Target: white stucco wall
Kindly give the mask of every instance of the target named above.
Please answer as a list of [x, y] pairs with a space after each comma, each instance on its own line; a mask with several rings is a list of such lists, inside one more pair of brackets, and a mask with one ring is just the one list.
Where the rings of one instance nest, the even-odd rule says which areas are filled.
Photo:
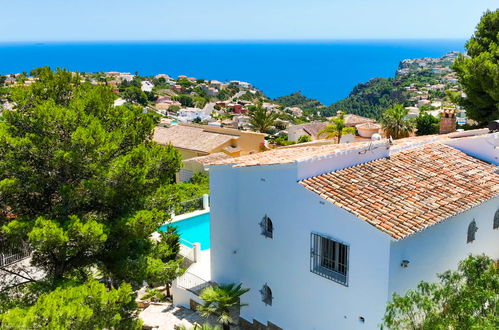
[[210, 200], [211, 204], [210, 221], [210, 228], [211, 278], [212, 280], [219, 283], [225, 283], [233, 281], [239, 277], [239, 260], [233, 252], [238, 248], [238, 221], [234, 220], [238, 218], [238, 208], [239, 210], [238, 200], [239, 188], [237, 172], [218, 167], [215, 167], [210, 170]]
[[[298, 180], [383, 157], [389, 153], [385, 145], [365, 153], [352, 151], [319, 160], [294, 164], [233, 168], [225, 166], [210, 167], [211, 213], [211, 264], [212, 280], [219, 283], [240, 282], [251, 290], [241, 300], [250, 305], [242, 309], [241, 316], [250, 322], [255, 319], [264, 324], [269, 321], [285, 329], [378, 329], [388, 300], [394, 291], [401, 293], [416, 286], [420, 280], [435, 281], [437, 273], [456, 268], [458, 262], [471, 253], [485, 253], [494, 258], [499, 258], [499, 230], [492, 230], [493, 213], [499, 208], [499, 197], [397, 242], [367, 223], [299, 185]], [[347, 287], [310, 272], [310, 236], [312, 232], [321, 233], [349, 244], [349, 283]], [[476, 150], [475, 142], [460, 142], [459, 149], [477, 155], [482, 159], [494, 162], [495, 149], [485, 149], [482, 140], [481, 149]], [[274, 235], [271, 240], [262, 236], [259, 224], [264, 215], [270, 216], [274, 226]], [[265, 283], [273, 290], [273, 306], [266, 306], [261, 300], [260, 290]], [[466, 244], [467, 227], [474, 217], [477, 223], [476, 242]], [[408, 269], [399, 265], [404, 258], [410, 261]], [[365, 324], [358, 321], [361, 316], [365, 319]]]
[[[389, 291], [404, 294], [408, 289], [413, 288], [422, 280], [432, 282], [437, 280], [437, 274], [450, 269], [457, 269], [458, 262], [464, 259], [470, 254], [485, 254], [495, 259], [499, 259], [499, 229], [492, 230], [495, 211], [499, 209], [499, 196], [476, 207], [427, 228], [423, 231], [391, 244], [390, 281]], [[467, 232], [469, 224], [474, 218], [478, 228], [475, 236], [476, 240], [471, 243], [467, 243]], [[400, 266], [402, 259], [410, 262], [408, 267], [404, 268]]]
[[292, 125], [287, 128], [288, 134], [288, 140], [291, 141], [297, 141], [301, 135], [308, 135], [300, 126], [294, 125]]
[[[388, 288], [389, 250], [390, 238], [344, 210], [324, 201], [318, 196], [302, 187], [296, 182], [297, 170], [293, 165], [283, 166], [270, 166], [233, 169], [213, 168], [211, 174], [211, 234], [212, 280], [221, 283], [232, 282], [241, 283], [252, 290], [243, 296], [242, 301], [250, 305], [242, 309], [241, 316], [250, 321], [254, 319], [265, 324], [268, 320], [285, 329], [376, 329], [384, 312]], [[350, 247], [349, 272], [349, 283], [347, 287], [310, 272], [310, 232], [322, 233], [348, 243]], [[269, 239], [262, 236], [259, 224], [265, 213], [271, 218], [274, 226], [274, 238]], [[274, 298], [272, 306], [266, 306], [261, 300], [260, 290], [265, 283], [272, 289]], [[360, 316], [365, 317], [365, 324], [359, 321]]]
[[494, 133], [492, 134], [487, 134], [482, 136], [478, 136], [473, 138], [466, 138], [454, 139], [450, 141], [446, 142], [446, 144], [462, 151], [472, 156], [477, 158], [491, 163], [499, 166], [499, 133]]
[[173, 304], [176, 306], [181, 306], [185, 308], [190, 308], [190, 305], [191, 299], [199, 304], [204, 304], [204, 301], [197, 295], [183, 288], [179, 287], [176, 283], [176, 281], [174, 281], [171, 288], [171, 293], [173, 297]]

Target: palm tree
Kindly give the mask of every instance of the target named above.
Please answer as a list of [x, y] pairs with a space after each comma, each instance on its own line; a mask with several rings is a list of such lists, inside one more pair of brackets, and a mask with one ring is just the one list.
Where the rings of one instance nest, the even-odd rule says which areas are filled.
[[406, 109], [400, 104], [396, 104], [391, 108], [386, 109], [382, 116], [381, 123], [386, 135], [396, 139], [407, 137], [412, 133], [415, 127], [414, 121], [406, 118], [408, 114], [408, 110]]
[[249, 123], [252, 125], [254, 130], [264, 133], [272, 126], [274, 125], [277, 118], [278, 118], [278, 114], [267, 110], [263, 107], [261, 103], [260, 103], [255, 106], [250, 107], [250, 110], [248, 114], [249, 119]]
[[212, 286], [205, 288], [200, 294], [200, 298], [206, 302], [202, 305], [198, 306], [198, 310], [203, 317], [207, 317], [214, 316], [222, 326], [223, 330], [227, 330], [230, 329], [230, 325], [234, 323], [234, 321], [230, 314], [236, 310], [247, 305], [245, 304], [241, 304], [239, 297], [249, 291], [249, 289], [241, 288], [242, 284], [237, 285], [231, 283], [226, 285]]
[[349, 134], [355, 134], [355, 128], [351, 127], [345, 127], [344, 114], [343, 112], [339, 111], [337, 116], [332, 118], [330, 124], [323, 129], [318, 132], [319, 137], [323, 135], [328, 139], [337, 136], [337, 143], [341, 143], [340, 142], [342, 135]]

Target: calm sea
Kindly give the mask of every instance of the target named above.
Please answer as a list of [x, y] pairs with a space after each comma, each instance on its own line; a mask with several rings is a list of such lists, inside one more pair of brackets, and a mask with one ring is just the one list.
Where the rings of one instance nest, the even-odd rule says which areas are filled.
[[357, 83], [366, 81], [375, 77], [392, 77], [400, 61], [406, 58], [439, 57], [450, 51], [463, 51], [464, 40], [379, 40], [361, 41], [349, 41], [241, 42], [200, 42], [78, 43], [0, 43], [0, 74], [16, 73], [29, 70], [39, 66], [64, 67], [68, 69], [87, 72], [106, 71], [138, 72], [142, 75], [151, 75], [165, 73], [175, 77], [181, 74], [207, 79], [214, 79], [222, 81], [235, 80], [248, 81], [271, 97], [283, 96], [299, 90], [305, 95], [329, 104], [346, 96]]

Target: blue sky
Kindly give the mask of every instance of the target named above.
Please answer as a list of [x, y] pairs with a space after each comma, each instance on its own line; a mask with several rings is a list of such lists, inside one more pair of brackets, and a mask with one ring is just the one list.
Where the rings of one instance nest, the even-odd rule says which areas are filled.
[[496, 0], [298, 0], [109, 0], [0, 0], [0, 41], [45, 41], [120, 40], [212, 40], [283, 39], [359, 39], [408, 38], [469, 38], [481, 15], [487, 8], [493, 10], [499, 6]]

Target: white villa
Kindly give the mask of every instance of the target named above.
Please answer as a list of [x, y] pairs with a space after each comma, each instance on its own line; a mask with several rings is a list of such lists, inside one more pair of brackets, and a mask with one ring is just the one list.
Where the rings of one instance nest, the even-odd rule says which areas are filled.
[[211, 110], [207, 109], [191, 108], [187, 108], [185, 109], [181, 109], [178, 111], [178, 115], [176, 117], [179, 121], [184, 122], [190, 122], [199, 117], [202, 121], [211, 119]]
[[435, 282], [437, 273], [456, 268], [459, 261], [471, 254], [486, 254], [496, 260], [499, 255], [499, 134], [480, 131], [466, 137], [459, 134], [419, 137], [397, 140], [393, 144], [386, 140], [336, 145], [309, 146], [279, 149], [232, 159], [220, 160], [209, 166], [211, 187], [211, 281], [218, 283], [240, 282], [251, 290], [241, 298], [248, 305], [240, 310], [244, 328], [301, 330], [306, 329], [378, 329], [387, 303], [394, 292], [402, 294], [422, 280]]
[[142, 81], [141, 84], [141, 90], [145, 92], [152, 92], [154, 85], [149, 81]]

